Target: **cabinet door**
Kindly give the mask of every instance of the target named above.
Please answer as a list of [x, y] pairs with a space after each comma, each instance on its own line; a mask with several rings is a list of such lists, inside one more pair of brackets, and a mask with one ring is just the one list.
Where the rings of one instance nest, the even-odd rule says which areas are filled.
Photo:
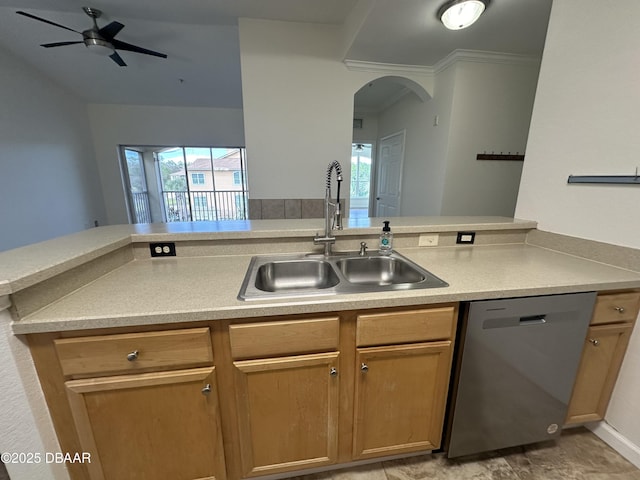
[[92, 480], [138, 480], [168, 478], [175, 480], [222, 480], [226, 478], [219, 420], [218, 402], [214, 367], [186, 370], [66, 381], [67, 393], [82, 449], [92, 455], [88, 468]]
[[601, 420], [605, 414], [629, 340], [633, 325], [629, 323], [595, 326], [589, 328], [581, 360], [568, 411], [566, 423], [570, 424]]
[[357, 363], [354, 437], [353, 458], [364, 458], [440, 448], [452, 353], [450, 341], [417, 344], [385, 347], [363, 348], [357, 350]]
[[239, 416], [240, 446], [244, 476], [253, 476], [315, 467], [335, 463], [337, 459], [338, 388], [337, 365], [339, 353], [324, 353], [289, 357], [233, 362], [236, 369], [236, 391]]

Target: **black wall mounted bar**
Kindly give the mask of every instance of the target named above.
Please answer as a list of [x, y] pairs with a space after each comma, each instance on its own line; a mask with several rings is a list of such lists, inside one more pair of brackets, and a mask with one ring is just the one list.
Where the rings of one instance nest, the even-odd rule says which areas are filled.
[[636, 175], [595, 175], [593, 176], [569, 175], [567, 183], [572, 184], [625, 184], [640, 185], [640, 176]]
[[518, 161], [524, 161], [524, 155], [518, 154], [498, 154], [492, 153], [490, 154], [485, 153], [481, 154], [477, 154], [476, 159], [479, 160], [497, 160]]

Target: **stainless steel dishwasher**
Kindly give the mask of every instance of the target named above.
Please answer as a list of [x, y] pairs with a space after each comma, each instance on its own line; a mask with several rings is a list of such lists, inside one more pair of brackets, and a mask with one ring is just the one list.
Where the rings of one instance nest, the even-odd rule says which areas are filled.
[[542, 441], [558, 436], [565, 418], [596, 296], [592, 291], [584, 293], [470, 302], [462, 328], [458, 375], [448, 447], [449, 458]]

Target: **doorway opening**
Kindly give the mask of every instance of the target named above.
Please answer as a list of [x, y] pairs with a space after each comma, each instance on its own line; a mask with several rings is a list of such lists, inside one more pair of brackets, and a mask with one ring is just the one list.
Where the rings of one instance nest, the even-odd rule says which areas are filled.
[[[412, 119], [405, 109], [407, 105], [414, 105], [416, 101], [421, 103], [429, 101], [431, 96], [422, 85], [411, 79], [394, 75], [387, 75], [370, 80], [354, 93], [354, 108], [353, 115], [354, 123], [352, 141], [354, 145], [375, 145], [375, 150], [372, 155], [372, 165], [370, 179], [368, 216], [373, 217], [383, 217], [398, 216], [402, 214], [402, 195], [409, 192], [402, 192], [403, 180], [404, 149], [406, 132], [411, 132]], [[364, 210], [355, 210], [356, 216]], [[414, 156], [414, 163], [419, 163], [418, 158]], [[354, 154], [352, 148], [352, 159]], [[354, 171], [352, 166], [352, 177]]]
[[364, 218], [369, 217], [370, 207], [370, 197], [372, 174], [372, 157], [373, 145], [369, 143], [354, 143], [352, 146], [351, 160], [349, 218]]

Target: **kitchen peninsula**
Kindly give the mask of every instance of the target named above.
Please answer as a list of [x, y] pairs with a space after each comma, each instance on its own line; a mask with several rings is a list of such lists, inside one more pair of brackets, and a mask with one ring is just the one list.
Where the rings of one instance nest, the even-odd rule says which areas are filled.
[[[118, 226], [102, 227], [0, 254], [0, 298], [5, 309], [2, 318], [33, 357], [60, 445], [52, 444], [49, 416], [40, 411], [30, 413], [44, 444], [59, 451], [99, 451], [91, 465], [67, 465], [72, 478], [123, 478], [121, 469], [143, 468], [150, 456], [182, 442], [200, 452], [183, 478], [242, 478], [320, 468], [362, 460], [440, 448], [460, 302], [593, 291], [605, 298], [627, 301], [627, 315], [636, 308], [640, 274], [624, 261], [626, 249], [537, 231], [535, 222], [497, 217], [410, 217], [393, 219], [394, 249], [447, 282], [449, 287], [428, 289], [242, 301], [236, 298], [252, 255], [316, 251], [311, 239], [322, 227], [322, 220], [298, 220]], [[410, 405], [431, 418], [421, 441], [411, 445], [392, 439], [371, 438], [375, 420], [369, 413], [376, 408], [366, 390], [384, 385], [384, 377], [363, 384], [361, 366], [399, 355], [428, 377], [433, 390], [413, 394], [430, 396], [428, 412], [419, 400]], [[173, 400], [192, 413], [186, 418], [192, 436], [141, 451], [139, 463], [115, 462], [129, 447], [117, 446], [109, 425], [119, 411], [124, 422], [135, 418], [140, 429], [154, 426], [142, 413], [153, 404], [157, 412], [174, 409]], [[316, 440], [273, 448], [273, 434], [287, 417], [278, 417], [278, 401], [295, 417], [292, 402], [273, 391], [275, 405], [260, 403], [268, 386], [265, 382], [305, 386], [308, 404], [299, 414], [315, 423]], [[335, 251], [357, 251], [361, 241], [375, 246], [383, 219], [352, 220], [337, 236]], [[40, 398], [31, 399], [26, 410], [44, 406], [42, 395], [25, 375], [35, 372], [25, 355], [13, 361], [26, 390]], [[150, 243], [175, 243], [176, 257], [150, 258]], [[457, 232], [476, 232], [474, 245], [456, 245]], [[184, 423], [167, 417], [166, 430], [184, 436]], [[437, 246], [421, 247], [421, 235], [437, 236]], [[255, 406], [273, 411], [273, 419], [265, 418]], [[138, 401], [144, 409], [117, 410]], [[106, 404], [115, 410], [103, 418], [99, 412]], [[199, 395], [188, 404], [188, 391], [195, 388]], [[434, 370], [421, 370], [427, 357]], [[158, 461], [156, 468], [167, 468], [166, 462]], [[129, 397], [116, 398], [126, 390]]]

